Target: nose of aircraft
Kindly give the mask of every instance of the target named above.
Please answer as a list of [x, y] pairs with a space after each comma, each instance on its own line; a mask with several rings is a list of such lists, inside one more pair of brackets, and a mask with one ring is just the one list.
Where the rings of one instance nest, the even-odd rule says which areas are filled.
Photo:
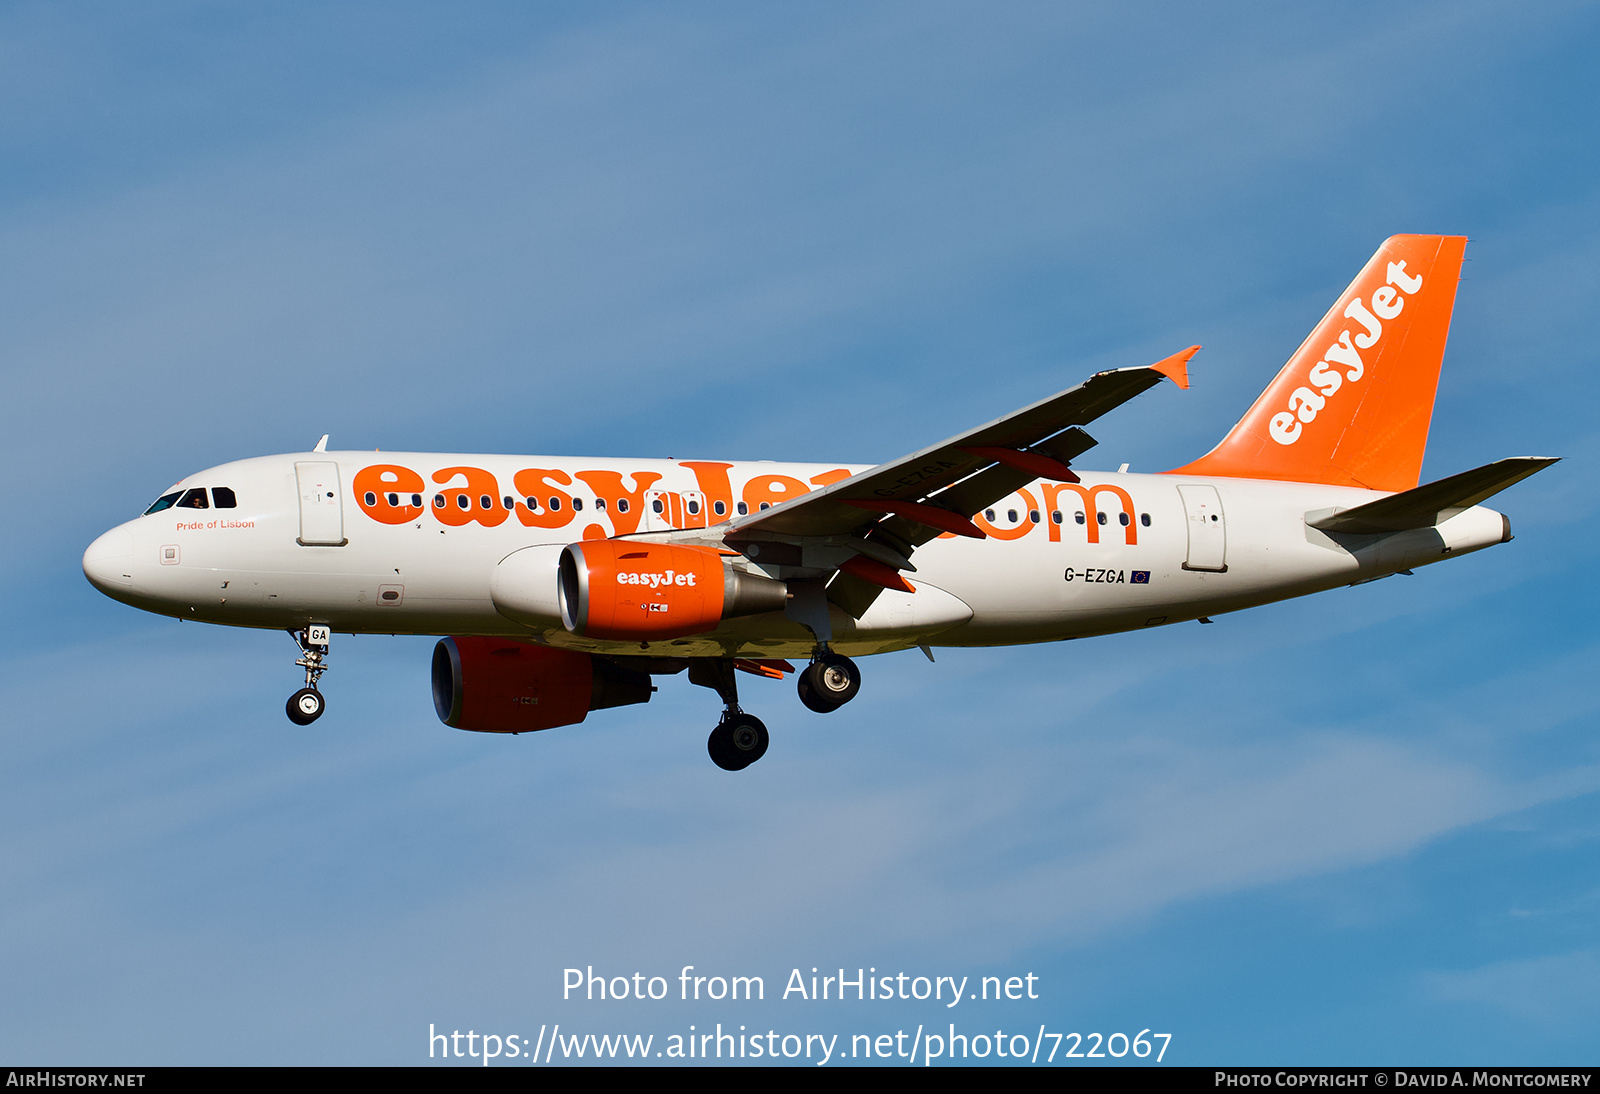
[[84, 572], [89, 581], [102, 592], [115, 597], [117, 593], [131, 588], [134, 551], [132, 534], [126, 527], [119, 527], [107, 532], [95, 540], [85, 552], [82, 563]]

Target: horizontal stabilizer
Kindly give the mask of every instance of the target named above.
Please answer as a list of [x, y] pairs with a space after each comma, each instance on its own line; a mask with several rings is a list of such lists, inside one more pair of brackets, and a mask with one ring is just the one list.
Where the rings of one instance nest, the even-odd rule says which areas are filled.
[[1549, 457], [1512, 457], [1408, 490], [1351, 509], [1314, 511], [1306, 515], [1307, 524], [1322, 531], [1352, 534], [1381, 534], [1435, 526], [1558, 461]]

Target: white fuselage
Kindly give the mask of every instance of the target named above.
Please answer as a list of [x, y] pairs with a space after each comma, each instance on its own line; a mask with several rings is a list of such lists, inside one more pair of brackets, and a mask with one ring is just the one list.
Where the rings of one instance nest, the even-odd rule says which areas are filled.
[[[640, 653], [640, 644], [579, 639], [553, 617], [544, 626], [515, 621], [496, 608], [495, 577], [501, 562], [526, 547], [717, 524], [816, 489], [864, 468], [833, 465], [341, 452], [272, 456], [225, 464], [188, 477], [167, 494], [206, 490], [207, 508], [171, 506], [130, 521], [101, 536], [84, 555], [84, 571], [103, 593], [145, 610], [208, 623], [292, 630], [316, 622], [339, 632], [506, 636], [593, 652]], [[886, 590], [859, 621], [833, 608], [834, 647], [847, 654], [864, 654], [919, 645], [996, 645], [1057, 640], [1185, 621], [1366, 580], [1492, 545], [1507, 538], [1505, 519], [1477, 506], [1434, 527], [1382, 536], [1332, 536], [1307, 527], [1305, 514], [1357, 506], [1385, 495], [1343, 487], [1244, 479], [1084, 472], [1081, 487], [1037, 481], [973, 518], [989, 539], [940, 537], [914, 552], [913, 593]], [[765, 657], [807, 656], [816, 642], [807, 630], [778, 612], [727, 620], [714, 632], [651, 644], [652, 655]], [[235, 507], [218, 508], [216, 487], [231, 492]]]

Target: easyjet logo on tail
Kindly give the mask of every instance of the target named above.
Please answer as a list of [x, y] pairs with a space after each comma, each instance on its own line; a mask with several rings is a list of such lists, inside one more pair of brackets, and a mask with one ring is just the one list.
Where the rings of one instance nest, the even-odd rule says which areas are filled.
[[1273, 415], [1268, 430], [1270, 438], [1281, 445], [1293, 445], [1300, 437], [1305, 425], [1311, 424], [1345, 383], [1356, 383], [1364, 377], [1365, 367], [1360, 351], [1376, 348], [1383, 335], [1383, 322], [1397, 318], [1403, 310], [1406, 297], [1413, 296], [1422, 286], [1424, 278], [1407, 274], [1405, 260], [1388, 262], [1385, 284], [1372, 293], [1370, 310], [1359, 295], [1350, 301], [1342, 314], [1358, 324], [1355, 334], [1348, 327], [1323, 351], [1323, 359], [1310, 369], [1307, 378], [1312, 387], [1300, 385], [1289, 395], [1288, 408]]
[[1385, 241], [1335, 301], [1243, 417], [1211, 452], [1171, 473], [1317, 483], [1398, 492], [1418, 484], [1466, 241], [1460, 236], [1396, 235]]

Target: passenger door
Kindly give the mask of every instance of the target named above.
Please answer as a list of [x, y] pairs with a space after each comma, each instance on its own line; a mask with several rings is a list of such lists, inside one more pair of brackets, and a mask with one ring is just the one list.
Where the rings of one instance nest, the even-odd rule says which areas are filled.
[[1201, 484], [1187, 484], [1178, 486], [1185, 510], [1188, 535], [1187, 559], [1183, 568], [1189, 570], [1217, 572], [1226, 572], [1226, 526], [1219, 495], [1215, 487]]
[[342, 510], [342, 493], [340, 489], [338, 466], [332, 462], [297, 462], [295, 466], [299, 497], [300, 519], [300, 534], [296, 542], [305, 546], [342, 546], [348, 543], [343, 533]]

